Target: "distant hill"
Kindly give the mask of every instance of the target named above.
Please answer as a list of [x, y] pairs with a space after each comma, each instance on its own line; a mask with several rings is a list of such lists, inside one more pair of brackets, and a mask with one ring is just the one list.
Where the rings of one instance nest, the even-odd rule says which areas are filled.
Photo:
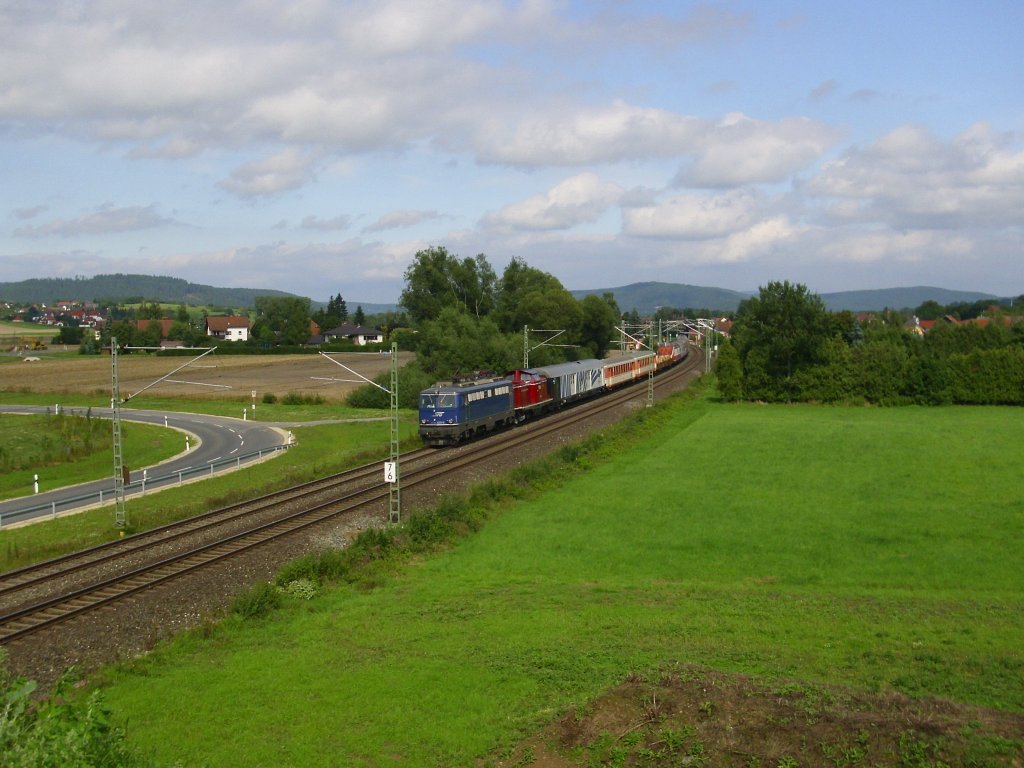
[[[33, 279], [17, 282], [0, 282], [0, 300], [23, 304], [33, 302], [49, 304], [62, 300], [95, 301], [99, 299], [111, 299], [119, 301], [141, 298], [162, 303], [239, 308], [252, 308], [257, 296], [297, 296], [295, 294], [273, 289], [227, 288], [191, 283], [180, 278], [131, 274], [108, 274], [85, 278], [51, 278]], [[362, 303], [345, 299], [350, 312], [361, 306], [366, 314], [382, 313], [395, 309], [395, 305]], [[324, 301], [311, 301], [312, 309], [325, 307]]]
[[[621, 310], [628, 311], [635, 309], [640, 315], [651, 315], [660, 307], [708, 309], [715, 313], [735, 311], [742, 300], [754, 295], [725, 289], [656, 282], [644, 282], [613, 288], [570, 291], [576, 298], [612, 292]], [[999, 300], [995, 295], [985, 293], [953, 290], [934, 287], [920, 286], [916, 287], [837, 292], [819, 295], [830, 311], [880, 311], [888, 308], [895, 309], [916, 308], [929, 299], [944, 305], [960, 302], [972, 303], [984, 299]]]
[[[296, 296], [291, 293], [272, 289], [226, 288], [191, 283], [180, 278], [131, 274], [109, 274], [86, 278], [43, 278], [14, 282], [0, 282], [0, 299], [17, 303], [40, 302], [50, 304], [60, 300], [83, 300], [112, 299], [120, 301], [142, 298], [163, 303], [245, 308], [253, 307], [257, 296]], [[576, 299], [611, 292], [623, 311], [635, 310], [642, 315], [651, 315], [660, 307], [709, 309], [714, 313], [734, 312], [741, 301], [755, 294], [717, 288], [658, 282], [643, 282], [618, 287], [570, 291]], [[829, 310], [878, 311], [888, 308], [899, 309], [914, 308], [931, 299], [943, 305], [960, 302], [972, 303], [984, 299], [999, 300], [995, 295], [983, 293], [920, 286], [914, 287], [839, 292], [820, 294]], [[397, 304], [362, 303], [345, 297], [350, 314], [359, 306], [369, 315], [396, 310]], [[313, 308], [323, 308], [324, 302], [312, 301]]]
[[111, 299], [122, 301], [132, 298], [139, 298], [166, 303], [181, 303], [198, 306], [252, 307], [256, 296], [294, 296], [286, 292], [271, 289], [223, 288], [192, 283], [175, 277], [129, 274], [108, 274], [85, 278], [43, 278], [14, 282], [0, 283], [0, 299], [17, 303], [40, 302], [49, 304], [61, 300], [95, 301], [99, 299]]
[[601, 295], [607, 292], [613, 293], [620, 309], [624, 312], [635, 310], [642, 315], [651, 315], [658, 307], [689, 308], [705, 308], [717, 312], [730, 312], [735, 310], [743, 299], [748, 298], [750, 294], [725, 289], [659, 282], [642, 282], [614, 288], [593, 289], [570, 291], [575, 298], [581, 299], [588, 295]]
[[934, 287], [918, 286], [912, 287], [854, 291], [820, 294], [827, 308], [832, 311], [848, 310], [853, 311], [879, 311], [887, 309], [912, 309], [918, 307], [926, 301], [932, 300], [942, 305], [946, 305], [960, 302], [969, 303], [987, 299], [998, 300], [996, 296], [986, 293], [952, 290]]

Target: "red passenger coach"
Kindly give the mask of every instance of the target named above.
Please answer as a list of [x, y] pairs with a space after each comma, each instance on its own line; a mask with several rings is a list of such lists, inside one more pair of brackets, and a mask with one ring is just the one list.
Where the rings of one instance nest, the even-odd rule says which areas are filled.
[[664, 343], [659, 345], [657, 349], [657, 366], [659, 370], [673, 365], [681, 360], [685, 355], [683, 345], [678, 342]]
[[522, 417], [531, 416], [541, 411], [553, 402], [553, 396], [550, 379], [534, 370], [525, 370], [519, 369], [510, 374], [513, 384], [513, 398], [516, 415]]

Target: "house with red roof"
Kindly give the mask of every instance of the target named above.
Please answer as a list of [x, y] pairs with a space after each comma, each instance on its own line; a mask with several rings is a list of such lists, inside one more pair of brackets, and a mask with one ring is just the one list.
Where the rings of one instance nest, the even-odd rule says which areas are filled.
[[242, 316], [208, 316], [206, 322], [206, 335], [228, 341], [248, 341], [251, 323], [248, 317]]

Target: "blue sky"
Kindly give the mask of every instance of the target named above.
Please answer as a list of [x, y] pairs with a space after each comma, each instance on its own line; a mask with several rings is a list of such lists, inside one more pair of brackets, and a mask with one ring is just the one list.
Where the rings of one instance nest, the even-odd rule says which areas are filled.
[[752, 290], [771, 280], [795, 280], [818, 292], [923, 285], [1017, 295], [1024, 293], [1024, 2], [587, 2], [468, 0], [161, 2], [0, 0], [0, 281], [124, 272], [167, 275], [212, 285], [281, 289], [323, 300], [339, 292], [349, 301], [393, 303], [402, 289], [402, 275], [418, 249], [441, 244], [460, 257], [484, 253], [499, 273], [513, 256], [554, 275], [569, 289], [604, 288], [651, 280]]

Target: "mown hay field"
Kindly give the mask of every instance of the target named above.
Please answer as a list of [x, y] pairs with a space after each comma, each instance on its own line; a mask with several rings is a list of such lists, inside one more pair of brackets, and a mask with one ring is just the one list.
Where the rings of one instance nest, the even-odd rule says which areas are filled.
[[[220, 355], [212, 353], [147, 390], [147, 394], [161, 397], [247, 399], [255, 392], [257, 399], [268, 393], [280, 397], [292, 393], [310, 396], [319, 396], [328, 401], [339, 401], [362, 383], [351, 373], [319, 355]], [[0, 392], [23, 392], [110, 395], [112, 369], [110, 356], [82, 356], [70, 358], [41, 354], [38, 362], [12, 362], [0, 366]], [[121, 355], [118, 361], [119, 386], [122, 397], [134, 394], [172, 372], [193, 358], [144, 355]], [[371, 379], [389, 370], [391, 363], [390, 355], [371, 353], [340, 353], [331, 357], [364, 376]], [[401, 353], [399, 363], [405, 363], [412, 353]]]

